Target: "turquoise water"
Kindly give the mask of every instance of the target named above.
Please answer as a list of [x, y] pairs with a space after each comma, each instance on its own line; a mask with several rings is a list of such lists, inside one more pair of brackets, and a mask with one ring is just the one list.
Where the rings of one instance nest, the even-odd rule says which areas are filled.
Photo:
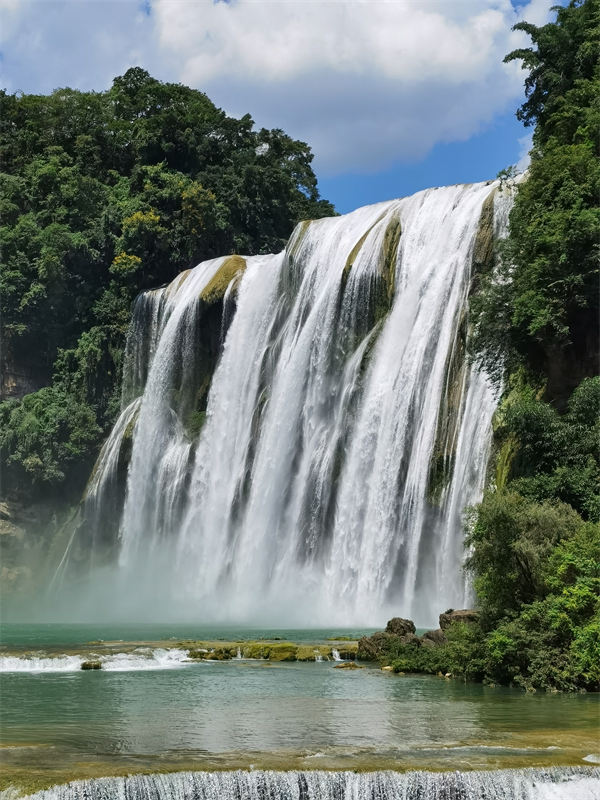
[[[585, 764], [584, 757], [598, 753], [600, 696], [530, 694], [504, 688], [493, 688], [430, 676], [395, 676], [373, 667], [357, 670], [336, 669], [333, 662], [273, 663], [241, 659], [227, 662], [161, 662], [151, 669], [126, 660], [118, 670], [85, 672], [76, 667], [67, 672], [4, 672], [0, 677], [2, 720], [0, 728], [0, 782], [21, 774], [66, 777], [182, 768], [205, 769], [238, 767], [320, 769], [399, 769], [420, 768], [459, 769], [560, 764]], [[169, 634], [177, 639], [195, 635], [207, 638], [208, 628], [70, 626], [7, 627], [3, 631], [3, 647], [51, 648], [56, 656], [62, 641], [66, 649], [82, 641], [125, 638], [152, 640]], [[277, 636], [314, 641], [345, 632], [319, 631], [261, 631], [265, 637]], [[259, 630], [245, 631], [243, 638], [257, 638]], [[221, 638], [239, 638], [220, 628]]]
[[137, 623], [125, 624], [46, 624], [0, 623], [0, 645], [6, 648], [23, 647], [29, 649], [47, 647], [84, 645], [92, 641], [177, 641], [189, 639], [234, 641], [243, 640], [272, 639], [290, 640], [296, 642], [324, 642], [329, 639], [339, 637], [355, 639], [373, 633], [375, 629], [344, 628], [319, 629], [288, 629], [254, 628], [230, 626], [216, 626], [162, 623], [156, 624]]

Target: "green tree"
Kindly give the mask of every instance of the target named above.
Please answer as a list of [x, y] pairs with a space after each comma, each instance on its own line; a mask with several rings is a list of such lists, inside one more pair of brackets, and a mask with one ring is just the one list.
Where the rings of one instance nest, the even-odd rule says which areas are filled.
[[[36, 476], [30, 486], [67, 480], [71, 455], [83, 463], [88, 454], [41, 443], [50, 424], [47, 407], [57, 411], [59, 394], [71, 410], [79, 409], [82, 430], [88, 410], [104, 431], [117, 412], [124, 341], [136, 293], [167, 282], [204, 259], [240, 251], [249, 255], [282, 248], [297, 221], [334, 213], [333, 207], [319, 197], [310, 148], [277, 130], [255, 130], [252, 117], [230, 118], [203, 93], [182, 85], [158, 81], [141, 68], [131, 68], [105, 92], [83, 92], [61, 87], [48, 96], [0, 94], [0, 331], [3, 366], [30, 374], [37, 385], [52, 384], [54, 395], [42, 394], [4, 411], [0, 424], [3, 466], [9, 483], [16, 485], [18, 476]], [[28, 431], [36, 429], [37, 451], [27, 454]], [[18, 424], [22, 437], [5, 428]], [[88, 440], [93, 454], [99, 440]]]
[[522, 362], [533, 372], [546, 377], [548, 397], [562, 402], [582, 379], [597, 372], [599, 354], [598, 321], [599, 312], [598, 253], [600, 218], [598, 199], [600, 195], [600, 108], [596, 100], [600, 93], [600, 75], [597, 56], [600, 44], [600, 6], [598, 0], [573, 0], [566, 7], [556, 7], [556, 21], [540, 27], [522, 21], [514, 27], [529, 34], [534, 46], [516, 50], [507, 55], [505, 61], [520, 60], [528, 73], [525, 82], [526, 100], [516, 115], [528, 125], [535, 125], [528, 179], [520, 183], [510, 218], [510, 234], [497, 272], [482, 281], [482, 290], [473, 305], [477, 331], [476, 340], [491, 365], [500, 358], [510, 370]]

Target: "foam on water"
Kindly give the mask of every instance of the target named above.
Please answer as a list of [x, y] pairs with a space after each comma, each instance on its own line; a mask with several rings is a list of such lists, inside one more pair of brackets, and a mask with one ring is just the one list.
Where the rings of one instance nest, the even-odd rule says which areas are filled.
[[147, 670], [178, 669], [189, 663], [187, 651], [174, 648], [140, 648], [130, 653], [116, 653], [108, 655], [83, 654], [50, 656], [44, 655], [12, 656], [0, 656], [0, 672], [48, 673], [67, 672], [75, 672], [81, 670], [81, 665], [86, 661], [100, 661], [102, 670], [115, 672], [120, 671], [125, 672]]
[[419, 772], [380, 772], [366, 773], [310, 771], [304, 772], [205, 772], [145, 775], [74, 782], [64, 786], [58, 786], [31, 796], [37, 800], [146, 800], [375, 800], [521, 800], [597, 800], [600, 796], [600, 769], [550, 768], [536, 769], [441, 773]]

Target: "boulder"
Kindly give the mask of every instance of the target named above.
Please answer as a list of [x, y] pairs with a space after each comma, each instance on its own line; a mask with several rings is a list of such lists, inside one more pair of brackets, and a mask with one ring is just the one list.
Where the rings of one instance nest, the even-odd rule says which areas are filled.
[[439, 646], [445, 644], [447, 640], [443, 630], [441, 629], [431, 630], [426, 632], [422, 635], [421, 640], [422, 644], [426, 646]]
[[389, 620], [386, 626], [385, 632], [394, 635], [402, 637], [408, 634], [415, 634], [416, 630], [414, 623], [410, 620], [396, 617]]
[[87, 671], [88, 670], [99, 670], [102, 666], [100, 660], [89, 660], [87, 661], [83, 661], [81, 665], [81, 670]]
[[439, 619], [440, 629], [443, 631], [447, 630], [453, 623], [457, 622], [469, 624], [479, 622], [479, 614], [476, 610], [470, 609], [463, 609], [461, 610], [450, 610], [444, 613], [440, 614]]
[[358, 647], [356, 657], [360, 660], [377, 660], [387, 648], [392, 635], [384, 632], [377, 632], [369, 637], [362, 637], [358, 642]]
[[407, 644], [421, 645], [421, 639], [416, 635], [414, 623], [410, 620], [399, 618], [394, 618], [388, 621], [385, 631], [376, 632], [371, 637], [363, 637], [359, 640], [357, 653], [356, 657], [360, 660], [377, 660], [386, 656], [394, 644], [408, 645]]

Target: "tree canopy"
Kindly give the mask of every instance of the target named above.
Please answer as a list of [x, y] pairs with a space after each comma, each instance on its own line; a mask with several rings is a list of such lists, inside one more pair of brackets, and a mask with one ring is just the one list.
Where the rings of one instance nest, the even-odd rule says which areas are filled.
[[[133, 298], [140, 291], [166, 283], [182, 271], [207, 258], [236, 252], [250, 254], [281, 251], [297, 221], [334, 214], [333, 206], [319, 197], [310, 148], [279, 130], [256, 129], [249, 114], [237, 119], [228, 116], [203, 93], [179, 84], [160, 82], [140, 68], [131, 68], [105, 92], [82, 92], [62, 87], [48, 96], [0, 93], [0, 306], [3, 368], [29, 371], [39, 387], [54, 382], [54, 388], [92, 411], [93, 425], [104, 429], [112, 422], [118, 401], [123, 345]], [[30, 458], [24, 442], [5, 437], [0, 442], [5, 462], [12, 468]], [[48, 456], [47, 465], [27, 473], [40, 481], [57, 480], [66, 473]], [[10, 415], [17, 433], [25, 430], [14, 408]], [[40, 407], [28, 399], [32, 412]]]
[[519, 363], [546, 379], [548, 396], [563, 403], [582, 378], [597, 373], [599, 357], [598, 321], [599, 317], [600, 171], [600, 61], [600, 3], [596, 0], [573, 0], [566, 7], [556, 7], [556, 21], [540, 27], [522, 21], [514, 27], [529, 34], [534, 46], [509, 52], [505, 61], [520, 60], [528, 73], [525, 82], [526, 101], [516, 114], [527, 125], [535, 125], [528, 178], [520, 183], [510, 219], [510, 236], [504, 249], [498, 272], [488, 278], [474, 304], [479, 344], [486, 352], [489, 363], [499, 359], [513, 369]]

